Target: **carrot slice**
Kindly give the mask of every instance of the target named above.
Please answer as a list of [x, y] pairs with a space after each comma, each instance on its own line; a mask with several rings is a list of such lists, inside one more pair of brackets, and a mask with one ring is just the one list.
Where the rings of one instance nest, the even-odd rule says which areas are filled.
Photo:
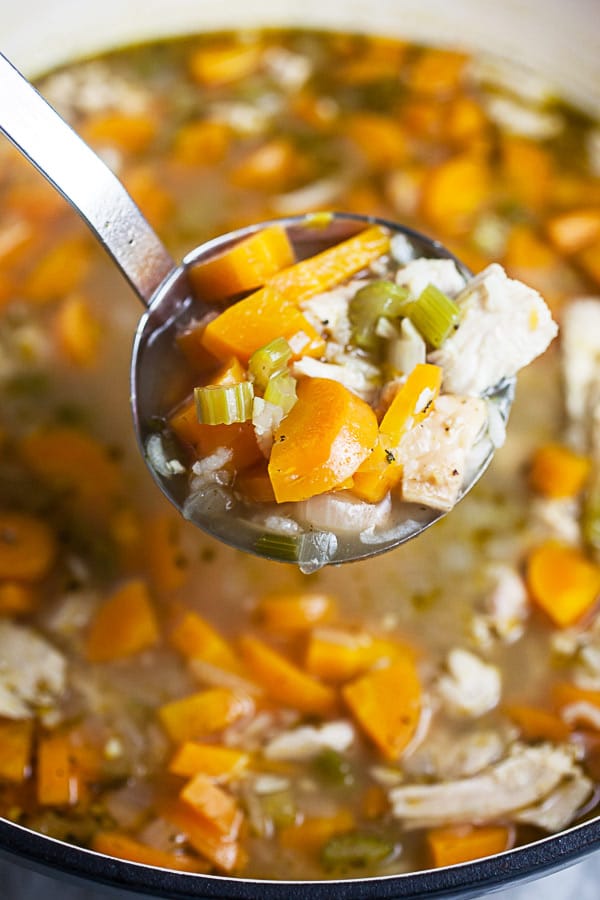
[[313, 713], [324, 716], [332, 712], [335, 707], [336, 695], [334, 691], [308, 675], [279, 653], [255, 637], [246, 636], [240, 639], [240, 647], [243, 659], [251, 673], [264, 688], [268, 695], [278, 702], [295, 708], [307, 713]]
[[156, 590], [167, 592], [177, 590], [185, 583], [187, 576], [187, 562], [182, 550], [180, 538], [181, 526], [181, 518], [171, 513], [161, 513], [150, 517], [145, 526], [143, 536], [145, 551], [145, 555], [150, 583]]
[[502, 826], [454, 826], [432, 829], [427, 834], [427, 844], [435, 866], [449, 866], [500, 853], [510, 848], [513, 838], [512, 829]]
[[268, 469], [276, 499], [280, 502], [301, 500], [337, 488], [356, 471], [375, 446], [378, 433], [377, 419], [371, 407], [339, 383], [328, 379], [308, 378], [299, 383], [297, 391], [298, 401], [276, 431]]
[[157, 132], [157, 123], [147, 115], [118, 112], [109, 112], [95, 115], [89, 119], [85, 129], [87, 140], [94, 144], [117, 146], [120, 150], [132, 153], [140, 153], [147, 149], [153, 140]]
[[365, 632], [344, 631], [333, 628], [317, 628], [312, 632], [307, 645], [305, 664], [309, 673], [324, 680], [339, 683], [357, 677], [375, 664], [394, 660], [397, 656], [410, 653], [412, 649], [399, 641], [376, 637]]
[[221, 636], [217, 630], [193, 610], [185, 613], [169, 636], [170, 643], [184, 656], [188, 658], [201, 658], [206, 662], [217, 667], [241, 674], [243, 669], [230, 644]]
[[0, 584], [0, 615], [9, 615], [16, 616], [30, 613], [36, 608], [39, 597], [39, 593], [34, 586], [16, 581], [5, 581]]
[[402, 478], [402, 467], [397, 457], [396, 449], [404, 433], [424, 419], [432, 407], [431, 405], [439, 393], [442, 380], [442, 371], [440, 367], [429, 364], [418, 364], [412, 371], [404, 384], [395, 395], [379, 426], [379, 440], [373, 452], [365, 460], [353, 475], [353, 491], [361, 498], [373, 503], [380, 502], [386, 495]]
[[66, 237], [41, 256], [22, 287], [24, 297], [38, 304], [46, 304], [57, 300], [69, 293], [80, 288], [88, 272], [91, 262], [90, 243], [78, 237]]
[[47, 806], [64, 806], [76, 804], [79, 800], [82, 787], [81, 773], [77, 767], [68, 733], [58, 733], [42, 737], [38, 744], [37, 759], [37, 798], [40, 805]]
[[578, 549], [550, 539], [532, 551], [527, 562], [526, 579], [533, 601], [560, 627], [566, 627], [575, 623], [593, 606], [600, 592], [600, 567], [589, 560]]
[[200, 815], [188, 805], [180, 800], [166, 804], [161, 811], [165, 819], [175, 825], [186, 837], [190, 845], [219, 869], [227, 873], [239, 867], [242, 859], [236, 833], [226, 836], [220, 834]]
[[355, 818], [351, 811], [343, 808], [329, 816], [306, 818], [300, 824], [283, 827], [279, 834], [279, 842], [282, 847], [308, 853], [318, 852], [323, 845], [334, 835], [350, 831], [355, 827]]
[[600, 209], [576, 209], [554, 216], [548, 220], [546, 227], [550, 239], [556, 248], [566, 254], [575, 253], [584, 249], [600, 238]]
[[159, 708], [158, 712], [161, 723], [173, 741], [180, 743], [200, 738], [221, 730], [242, 716], [249, 715], [253, 712], [254, 706], [252, 699], [245, 694], [225, 688], [211, 688], [168, 703]]
[[300, 591], [272, 593], [262, 596], [259, 600], [257, 606], [257, 613], [262, 625], [275, 632], [297, 632], [311, 628], [315, 625], [329, 620], [334, 616], [336, 605], [335, 600], [331, 595], [320, 592]]
[[86, 644], [86, 654], [89, 662], [103, 662], [128, 657], [152, 646], [159, 640], [159, 629], [146, 584], [140, 580], [134, 580], [123, 585], [100, 607], [92, 621]]
[[529, 475], [530, 484], [533, 490], [550, 498], [564, 498], [576, 496], [583, 488], [591, 469], [591, 460], [579, 454], [560, 444], [547, 444], [537, 449], [534, 454]]
[[77, 366], [84, 367], [92, 366], [97, 361], [101, 331], [101, 326], [86, 300], [77, 294], [67, 298], [61, 305], [58, 310], [55, 323], [57, 331], [58, 341], [66, 358]]
[[569, 737], [570, 729], [559, 717], [548, 711], [534, 706], [512, 703], [505, 706], [505, 711], [518, 727], [522, 736], [527, 740], [536, 740], [543, 739], [558, 742], [566, 741]]
[[468, 232], [474, 216], [482, 210], [489, 198], [489, 169], [484, 159], [465, 153], [448, 160], [432, 168], [425, 177], [422, 196], [422, 211], [429, 224], [447, 234], [456, 235]]
[[412, 738], [416, 730], [421, 711], [421, 687], [414, 661], [407, 655], [400, 656], [385, 667], [373, 670], [345, 686], [342, 690], [343, 697], [360, 725], [388, 759], [396, 760]]
[[32, 582], [40, 581], [49, 571], [53, 564], [57, 554], [57, 545], [52, 531], [42, 520], [24, 513], [12, 512], [0, 513], [0, 578]]
[[240, 825], [241, 813], [233, 796], [218, 786], [205, 773], [196, 773], [181, 790], [179, 795], [182, 801], [191, 808], [217, 832], [224, 837], [237, 835]]
[[294, 253], [285, 229], [277, 224], [265, 228], [240, 241], [232, 247], [207, 260], [191, 266], [188, 272], [194, 291], [199, 298], [209, 301], [221, 299], [259, 288], [271, 276], [294, 262]]
[[256, 435], [251, 422], [236, 423], [225, 425], [211, 425], [199, 423], [194, 399], [185, 402], [170, 419], [170, 427], [181, 441], [191, 444], [200, 458], [209, 456], [221, 447], [231, 450], [232, 457], [225, 467], [238, 472], [250, 467], [264, 459], [256, 441]]
[[107, 856], [128, 860], [136, 863], [179, 871], [200, 873], [209, 871], [209, 867], [200, 860], [196, 860], [188, 855], [171, 853], [151, 847], [138, 841], [127, 835], [117, 831], [102, 831], [95, 834], [90, 847], [97, 852]]
[[22, 783], [28, 775], [32, 749], [33, 731], [33, 720], [15, 721], [0, 721], [0, 781], [4, 780], [15, 783]]
[[[389, 235], [380, 226], [374, 226], [318, 254], [282, 270], [268, 279], [264, 287], [247, 298], [233, 305], [206, 325], [202, 339], [203, 344], [209, 351], [221, 359], [234, 355], [246, 362], [254, 351], [278, 337], [285, 337], [292, 345], [294, 352], [304, 355], [320, 355], [324, 345], [318, 334], [296, 307], [298, 302], [330, 288], [364, 268], [389, 249]], [[306, 335], [304, 347], [299, 346], [298, 335]]]
[[250, 759], [249, 754], [233, 748], [212, 744], [203, 744], [191, 741], [185, 741], [178, 749], [169, 764], [169, 772], [176, 775], [190, 777], [202, 773], [216, 780], [226, 781], [239, 775], [248, 766]]

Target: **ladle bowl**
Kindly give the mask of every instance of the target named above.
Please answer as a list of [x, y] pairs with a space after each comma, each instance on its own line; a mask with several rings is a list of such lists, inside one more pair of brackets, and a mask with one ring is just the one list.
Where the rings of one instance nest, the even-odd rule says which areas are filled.
[[[130, 385], [133, 420], [140, 447], [155, 482], [185, 517], [214, 537], [239, 549], [272, 559], [296, 563], [307, 574], [326, 564], [358, 560], [387, 551], [419, 535], [446, 513], [412, 504], [396, 506], [392, 526], [380, 532], [358, 536], [350, 532], [321, 531], [308, 527], [295, 533], [292, 554], [276, 553], [268, 537], [279, 533], [266, 516], [252, 515], [232, 494], [215, 486], [190, 500], [182, 448], [170, 443], [166, 420], [189, 377], [175, 335], [210, 309], [191, 292], [187, 274], [190, 265], [204, 261], [269, 223], [260, 223], [221, 236], [200, 245], [177, 265], [116, 176], [2, 54], [0, 54], [0, 130], [74, 208], [121, 270], [146, 308], [137, 330], [132, 352]], [[333, 212], [327, 216], [311, 214], [277, 220], [286, 229], [298, 260], [313, 255], [375, 223], [403, 236], [414, 258], [452, 259], [466, 278], [471, 274], [442, 244], [401, 225], [367, 216]], [[495, 448], [489, 435], [481, 438], [463, 484], [460, 499], [472, 488], [490, 463]], [[514, 394], [514, 378], [503, 380], [487, 398], [506, 424]], [[160, 440], [160, 453], [152, 452]], [[179, 465], [167, 465], [174, 459]]]

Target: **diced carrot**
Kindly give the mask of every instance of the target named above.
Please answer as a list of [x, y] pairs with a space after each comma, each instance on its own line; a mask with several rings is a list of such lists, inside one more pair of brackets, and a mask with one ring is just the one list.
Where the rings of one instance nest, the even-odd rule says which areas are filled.
[[117, 831], [99, 831], [92, 837], [91, 849], [106, 856], [128, 860], [136, 863], [179, 871], [200, 873], [209, 871], [208, 866], [201, 861], [181, 853], [172, 853], [154, 848], [136, 840], [127, 835]]
[[321, 592], [305, 590], [301, 591], [279, 592], [266, 594], [260, 597], [256, 607], [261, 624], [265, 627], [276, 632], [295, 632], [307, 630], [317, 624], [330, 621], [336, 613], [336, 601], [332, 595]]
[[274, 137], [248, 152], [237, 164], [233, 166], [230, 175], [231, 181], [236, 187], [250, 190], [277, 191], [283, 190], [300, 175], [307, 175], [307, 161], [299, 152], [291, 141], [284, 137]]
[[548, 540], [533, 550], [528, 559], [526, 574], [527, 584], [533, 600], [552, 620], [558, 627], [567, 627], [581, 619], [592, 607], [596, 601], [600, 592], [600, 567], [591, 561], [578, 549], [553, 540]]
[[350, 810], [344, 808], [329, 816], [305, 818], [300, 824], [283, 827], [279, 833], [279, 843], [283, 848], [308, 853], [316, 853], [334, 835], [350, 831], [355, 827], [355, 818]]
[[160, 721], [172, 740], [177, 743], [195, 740], [220, 731], [241, 717], [250, 715], [254, 708], [253, 700], [245, 694], [225, 688], [211, 688], [162, 705], [159, 710]]
[[445, 132], [449, 140], [459, 145], [463, 145], [472, 151], [472, 142], [486, 132], [487, 120], [482, 107], [475, 99], [460, 94], [449, 103], [444, 123]]
[[394, 660], [398, 656], [410, 653], [412, 649], [400, 641], [376, 637], [364, 631], [353, 632], [331, 628], [317, 628], [312, 632], [307, 645], [305, 664], [309, 673], [326, 681], [344, 682], [361, 674], [374, 665]]
[[23, 296], [28, 300], [41, 304], [53, 302], [80, 288], [88, 272], [91, 262], [90, 247], [88, 241], [79, 237], [68, 237], [61, 240], [37, 260], [35, 266], [22, 286]]
[[297, 355], [320, 355], [324, 347], [324, 341], [316, 330], [299, 310], [284, 294], [268, 286], [229, 307], [206, 325], [202, 338], [202, 344], [210, 353], [222, 360], [235, 355], [245, 364], [256, 350], [278, 337], [286, 337]]
[[38, 743], [37, 756], [37, 799], [39, 804], [43, 806], [60, 806], [75, 805], [79, 801], [82, 788], [81, 774], [77, 768], [68, 732], [61, 732], [42, 737]]
[[542, 739], [557, 742], [562, 742], [567, 740], [569, 736], [569, 728], [562, 720], [551, 712], [535, 706], [511, 703], [504, 707], [506, 713], [518, 727], [522, 737], [526, 740], [537, 740]]
[[224, 123], [210, 120], [200, 120], [184, 124], [176, 134], [173, 150], [173, 155], [176, 161], [188, 165], [199, 167], [211, 166], [223, 160], [227, 153], [231, 142], [232, 134], [230, 127]]
[[236, 475], [235, 484], [235, 489], [248, 501], [259, 503], [272, 503], [276, 502], [269, 474], [266, 460], [262, 460], [254, 465], [243, 470]]
[[121, 586], [103, 603], [94, 616], [86, 639], [86, 657], [91, 662], [104, 662], [131, 656], [154, 645], [159, 640], [159, 629], [155, 613], [151, 603], [147, 586], [143, 580], [133, 580]]
[[522, 137], [512, 136], [505, 136], [502, 145], [502, 165], [504, 174], [512, 199], [525, 206], [539, 209], [546, 204], [551, 190], [554, 173], [553, 159], [549, 151], [539, 144]]
[[175, 210], [175, 200], [173, 196], [151, 166], [141, 165], [127, 172], [124, 182], [133, 199], [152, 226], [157, 229], [162, 229], [167, 225]]
[[576, 260], [581, 269], [600, 287], [600, 240], [596, 240], [592, 245], [587, 247], [576, 255]]
[[190, 266], [188, 270], [189, 277], [195, 292], [198, 297], [208, 302], [227, 298], [240, 293], [258, 289], [270, 277], [282, 269], [294, 263], [294, 252], [284, 228], [277, 225], [265, 227], [206, 261]]
[[305, 347], [293, 347], [294, 351], [303, 355], [320, 354], [323, 348], [323, 341], [294, 304], [330, 288], [364, 268], [389, 249], [389, 235], [380, 226], [372, 226], [351, 238], [279, 272], [268, 279], [265, 287], [230, 307], [206, 326], [203, 337], [203, 345], [216, 356], [223, 360], [233, 354], [245, 363], [254, 351], [277, 337], [292, 338], [300, 332], [308, 336]]
[[405, 382], [395, 395], [379, 426], [379, 440], [373, 451], [364, 461], [353, 476], [353, 491], [361, 498], [373, 503], [380, 502], [386, 495], [402, 478], [402, 468], [396, 450], [404, 433], [414, 425], [423, 420], [430, 410], [441, 388], [442, 374], [440, 367], [428, 364], [418, 364], [412, 371]]
[[108, 512], [114, 504], [115, 497], [121, 487], [121, 477], [118, 466], [111, 458], [106, 448], [91, 436], [76, 428], [52, 426], [32, 432], [21, 441], [21, 455], [28, 466], [36, 475], [55, 489], [65, 493], [76, 503], [78, 511], [92, 514]]
[[241, 867], [242, 857], [236, 834], [229, 836], [220, 835], [205, 819], [189, 806], [180, 800], [166, 804], [161, 811], [165, 819], [177, 827], [185, 836], [191, 846], [220, 870], [228, 873]]
[[344, 687], [341, 693], [357, 721], [386, 757], [391, 760], [396, 760], [413, 737], [421, 714], [421, 686], [414, 661], [408, 655], [396, 657], [388, 666], [374, 669]]
[[54, 563], [58, 549], [53, 532], [42, 520], [24, 512], [0, 512], [0, 578], [31, 582], [39, 581], [48, 573]]
[[214, 783], [209, 776], [203, 773], [197, 773], [187, 782], [180, 792], [179, 797], [186, 805], [190, 807], [218, 833], [224, 837], [229, 837], [237, 835], [240, 826], [241, 812], [233, 796]]
[[528, 225], [518, 224], [510, 230], [507, 240], [504, 261], [505, 266], [516, 273], [520, 271], [539, 269], [549, 269], [557, 263], [558, 258], [551, 246]]
[[232, 456], [226, 467], [236, 472], [240, 472], [264, 459], [256, 441], [256, 435], [251, 422], [235, 423], [228, 425], [211, 425], [198, 423], [195, 401], [192, 399], [184, 404], [170, 419], [170, 427], [181, 441], [191, 444], [200, 458], [209, 456], [219, 449], [224, 448], [231, 450]]
[[243, 659], [251, 673], [271, 698], [278, 702], [306, 712], [324, 716], [332, 712], [336, 703], [336, 694], [331, 688], [324, 685], [304, 672], [279, 653], [258, 639], [250, 636], [243, 636], [240, 641], [240, 647]]
[[170, 511], [150, 516], [144, 527], [143, 537], [145, 548], [145, 555], [149, 579], [153, 587], [159, 591], [170, 592], [182, 587], [187, 578], [187, 561], [181, 546], [181, 519]]
[[33, 733], [33, 720], [13, 721], [3, 719], [0, 723], [0, 781], [8, 781], [14, 783], [22, 783], [29, 774], [32, 749]]
[[0, 585], [0, 615], [15, 616], [31, 613], [37, 605], [38, 599], [38, 593], [34, 587], [30, 584], [22, 583], [18, 581], [3, 581]]
[[134, 153], [140, 153], [146, 150], [155, 138], [157, 131], [157, 123], [149, 115], [120, 112], [104, 112], [91, 116], [88, 120], [85, 127], [85, 134], [88, 141], [94, 144], [114, 146], [123, 151]]
[[91, 366], [96, 362], [101, 334], [101, 326], [86, 300], [79, 295], [72, 295], [62, 302], [57, 312], [55, 323], [57, 332], [58, 342], [65, 356], [74, 364], [83, 367]]
[[411, 68], [409, 76], [409, 85], [415, 92], [438, 97], [446, 95], [455, 91], [460, 87], [468, 57], [462, 54], [446, 50], [434, 48], [428, 48], [423, 50]]
[[241, 664], [228, 641], [223, 638], [216, 629], [198, 614], [192, 611], [187, 611], [183, 616], [169, 635], [169, 641], [182, 655], [188, 658], [200, 658], [214, 666], [238, 673], [243, 671]]
[[254, 72], [260, 64], [262, 49], [259, 45], [238, 43], [220, 46], [208, 47], [201, 47], [194, 51], [189, 60], [189, 68], [192, 78], [201, 85], [212, 86], [230, 83], [241, 80]]
[[355, 47], [348, 48], [347, 58], [340, 62], [340, 67], [337, 72], [337, 76], [341, 84], [357, 84], [386, 79], [396, 80], [409, 46], [394, 38], [372, 37], [357, 56]]
[[535, 451], [532, 461], [529, 476], [530, 484], [533, 490], [549, 498], [564, 498], [576, 496], [583, 488], [590, 472], [591, 466], [591, 460], [575, 452], [563, 445], [552, 443], [540, 447]]
[[504, 826], [477, 826], [466, 825], [437, 828], [427, 832], [427, 842], [433, 863], [436, 867], [450, 866], [503, 852], [512, 846], [513, 838], [512, 830]]
[[231, 357], [222, 364], [207, 380], [207, 384], [227, 386], [238, 384], [246, 380], [246, 373], [239, 360], [235, 357]]
[[297, 501], [338, 488], [347, 479], [353, 475], [375, 446], [378, 435], [377, 419], [371, 407], [341, 384], [328, 379], [310, 378], [299, 381], [297, 391], [297, 402], [276, 431], [268, 468], [277, 502]]
[[351, 115], [346, 122], [345, 131], [348, 137], [358, 148], [373, 169], [384, 170], [397, 166], [403, 162], [407, 155], [407, 148], [406, 137], [403, 129], [398, 122], [388, 116], [369, 112], [356, 112]]
[[227, 781], [240, 775], [248, 766], [250, 759], [249, 754], [238, 749], [212, 744], [203, 744], [191, 741], [185, 741], [177, 750], [169, 764], [169, 772], [178, 776], [191, 777], [200, 773], [218, 781]]
[[423, 214], [430, 225], [449, 235], [465, 234], [469, 229], [474, 217], [485, 207], [490, 195], [490, 172], [484, 159], [465, 153], [449, 159], [431, 168], [424, 179], [421, 204]]
[[547, 221], [546, 228], [551, 241], [557, 249], [566, 254], [575, 253], [584, 249], [600, 239], [600, 209], [591, 208], [571, 210], [554, 216]]

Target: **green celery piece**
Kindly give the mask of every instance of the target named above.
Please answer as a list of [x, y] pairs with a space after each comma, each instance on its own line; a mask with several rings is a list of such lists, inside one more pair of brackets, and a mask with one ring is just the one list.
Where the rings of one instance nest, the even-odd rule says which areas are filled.
[[254, 394], [253, 387], [250, 382], [242, 382], [232, 385], [210, 385], [193, 389], [199, 423], [212, 425], [240, 423], [252, 418]]
[[349, 316], [352, 327], [352, 339], [355, 344], [362, 349], [373, 352], [379, 347], [379, 339], [376, 333], [377, 322], [381, 317], [393, 319], [407, 314], [410, 304], [408, 300], [409, 292], [407, 288], [398, 285], [393, 282], [381, 280], [372, 282], [359, 289], [349, 303]]
[[264, 400], [274, 404], [282, 408], [285, 416], [287, 415], [296, 402], [297, 398], [296, 391], [296, 380], [287, 369], [272, 375], [269, 379], [264, 394]]
[[271, 377], [285, 369], [292, 355], [292, 351], [286, 339], [282, 337], [278, 337], [257, 350], [251, 355], [248, 366], [250, 374], [253, 376], [255, 384], [264, 391]]
[[408, 313], [409, 319], [427, 343], [432, 347], [438, 349], [458, 326], [460, 311], [456, 303], [433, 284], [429, 284], [412, 304]]

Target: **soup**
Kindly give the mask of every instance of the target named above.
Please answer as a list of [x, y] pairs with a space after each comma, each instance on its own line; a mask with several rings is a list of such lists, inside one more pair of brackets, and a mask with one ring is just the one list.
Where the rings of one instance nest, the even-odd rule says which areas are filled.
[[392, 874], [489, 855], [557, 831], [596, 812], [600, 691], [599, 637], [594, 608], [600, 590], [598, 385], [600, 213], [598, 125], [557, 101], [536, 78], [525, 82], [497, 63], [383, 39], [297, 31], [210, 35], [122, 51], [67, 67], [42, 79], [41, 89], [113, 166], [175, 256], [217, 233], [255, 221], [327, 207], [378, 214], [437, 236], [476, 272], [495, 260], [545, 295], [562, 327], [560, 342], [521, 376], [508, 439], [481, 484], [445, 519], [413, 543], [376, 560], [303, 575], [295, 568], [240, 555], [184, 524], [162, 500], [137, 456], [129, 423], [127, 376], [130, 343], [140, 308], [74, 215], [6, 144], [1, 146], [0, 304], [1, 308], [0, 721], [0, 814], [32, 829], [106, 854], [173, 869], [257, 878], [311, 879]]

